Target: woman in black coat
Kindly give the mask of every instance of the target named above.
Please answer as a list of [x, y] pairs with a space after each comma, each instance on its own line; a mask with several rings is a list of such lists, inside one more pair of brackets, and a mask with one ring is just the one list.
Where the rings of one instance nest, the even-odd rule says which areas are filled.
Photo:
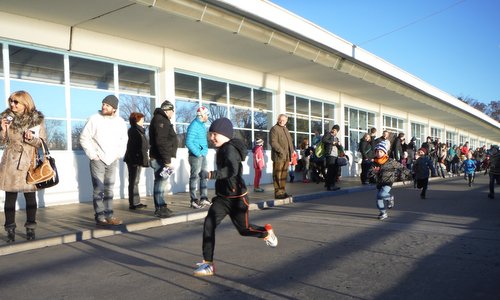
[[128, 140], [126, 152], [124, 157], [124, 161], [127, 165], [128, 171], [128, 184], [129, 206], [131, 210], [147, 208], [147, 205], [140, 203], [140, 199], [138, 186], [142, 167], [148, 167], [148, 142], [143, 125], [144, 121], [144, 116], [142, 113], [132, 112], [129, 118], [129, 121], [131, 126], [128, 132]]

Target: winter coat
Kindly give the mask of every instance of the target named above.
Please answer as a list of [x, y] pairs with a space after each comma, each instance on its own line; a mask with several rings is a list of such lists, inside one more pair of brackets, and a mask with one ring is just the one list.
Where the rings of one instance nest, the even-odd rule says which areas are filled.
[[379, 164], [375, 162], [371, 168], [369, 172], [369, 176], [375, 179], [375, 181], [377, 184], [377, 189], [379, 189], [383, 186], [391, 186], [397, 179], [401, 178], [405, 179], [410, 177], [410, 171], [400, 163], [390, 158], [383, 164]]
[[462, 165], [461, 167], [464, 171], [465, 174], [474, 174], [476, 169], [476, 163], [474, 160], [470, 159], [465, 159], [467, 160], [464, 160]]
[[373, 151], [371, 143], [362, 138], [359, 143], [358, 149], [362, 156], [362, 159], [365, 160], [369, 160], [373, 159], [374, 155], [373, 156]]
[[186, 140], [185, 144], [189, 151], [189, 154], [197, 157], [204, 156], [208, 154], [207, 130], [204, 123], [199, 118], [195, 118], [187, 128]]
[[177, 136], [172, 124], [164, 111], [160, 108], [155, 108], [154, 115], [149, 127], [150, 149], [150, 158], [160, 161], [160, 164], [171, 164], [171, 157], [175, 159], [178, 145]]
[[[27, 172], [32, 161], [33, 155], [37, 148], [41, 147], [41, 139], [47, 140], [46, 130], [44, 120], [44, 116], [41, 112], [34, 110], [32, 112], [15, 117], [8, 130], [5, 138], [1, 138], [2, 131], [0, 127], [0, 144], [4, 149], [2, 159], [0, 163], [0, 189], [9, 192], [32, 192], [36, 191], [36, 185], [31, 185], [26, 183]], [[24, 140], [24, 133], [27, 129], [40, 125], [39, 137], [33, 137], [31, 141]], [[7, 114], [14, 115], [10, 108], [1, 113], [1, 118], [5, 117]]]
[[136, 165], [144, 167], [149, 167], [149, 159], [148, 154], [149, 144], [143, 127], [139, 125], [132, 125], [128, 131], [128, 139], [127, 146], [124, 158], [124, 162], [131, 165]]
[[99, 159], [107, 165], [110, 165], [118, 159], [122, 158], [125, 154], [127, 142], [127, 127], [124, 119], [117, 115], [109, 116], [105, 116], [100, 113], [98, 113], [91, 116], [88, 120], [80, 136], [80, 143], [88, 158], [91, 160]]
[[257, 145], [253, 148], [252, 153], [253, 151], [253, 165], [254, 169], [260, 169], [260, 170], [264, 169], [265, 165], [264, 156], [263, 146], [261, 145]]
[[326, 156], [334, 157], [338, 157], [339, 156], [339, 152], [338, 147], [339, 139], [335, 136], [330, 133], [328, 133], [323, 136], [322, 141], [324, 145], [324, 152]]
[[389, 156], [397, 161], [400, 161], [403, 157], [403, 147], [402, 142], [400, 138], [396, 138], [393, 143], [391, 151], [391, 156]]
[[286, 161], [290, 162], [291, 160], [292, 151], [294, 151], [294, 147], [292, 141], [291, 136], [286, 126], [281, 126], [277, 124], [271, 128], [270, 133], [271, 157], [272, 161], [276, 162], [279, 161]]
[[500, 152], [498, 152], [496, 153], [490, 157], [489, 166], [489, 171], [491, 175], [500, 175]]
[[218, 147], [216, 155], [216, 170], [211, 171], [211, 178], [215, 178], [215, 191], [216, 195], [227, 198], [234, 198], [243, 196], [248, 192], [243, 177], [243, 167], [242, 162], [246, 159], [247, 153], [246, 145], [240, 139], [232, 139]]
[[432, 176], [436, 176], [436, 171], [434, 165], [432, 161], [428, 156], [425, 155], [420, 157], [414, 162], [413, 169], [415, 176], [416, 179], [422, 179], [429, 178], [430, 174], [432, 174]]

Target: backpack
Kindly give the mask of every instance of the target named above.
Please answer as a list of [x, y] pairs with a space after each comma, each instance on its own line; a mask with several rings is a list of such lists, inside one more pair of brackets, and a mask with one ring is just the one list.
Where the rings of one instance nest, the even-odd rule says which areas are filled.
[[324, 153], [324, 145], [322, 141], [318, 143], [315, 149], [315, 155], [318, 159], [319, 158], [323, 157]]

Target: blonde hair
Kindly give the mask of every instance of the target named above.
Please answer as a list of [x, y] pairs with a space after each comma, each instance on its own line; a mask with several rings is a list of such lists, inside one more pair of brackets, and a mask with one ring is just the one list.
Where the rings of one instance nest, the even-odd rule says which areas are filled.
[[24, 105], [24, 113], [31, 112], [36, 109], [32, 96], [27, 92], [22, 90], [14, 92], [9, 96], [9, 103], [11, 99], [12, 100], [15, 100]]

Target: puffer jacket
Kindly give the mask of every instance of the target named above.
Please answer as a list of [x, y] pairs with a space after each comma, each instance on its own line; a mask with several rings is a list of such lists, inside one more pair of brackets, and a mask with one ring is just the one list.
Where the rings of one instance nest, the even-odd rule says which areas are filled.
[[211, 178], [215, 178], [215, 193], [219, 196], [227, 198], [234, 198], [244, 196], [247, 192], [246, 184], [243, 179], [243, 168], [242, 161], [244, 161], [247, 155], [247, 150], [244, 142], [238, 139], [231, 139], [217, 149], [216, 162], [217, 170], [211, 172]]
[[[41, 139], [47, 140], [46, 130], [44, 120], [44, 115], [40, 112], [36, 110], [21, 116], [16, 115], [7, 132], [6, 137], [2, 139], [0, 134], [0, 144], [4, 149], [2, 159], [0, 163], [0, 189], [9, 192], [31, 192], [36, 191], [36, 186], [26, 183], [27, 172], [29, 168], [35, 151], [42, 144]], [[24, 132], [29, 129], [39, 125], [40, 127], [39, 136], [29, 141], [24, 139]], [[9, 108], [0, 114], [1, 119], [9, 114], [15, 115]]]
[[374, 178], [377, 185], [377, 189], [379, 189], [383, 186], [392, 186], [395, 181], [399, 179], [406, 179], [410, 177], [410, 171], [400, 163], [390, 158], [383, 164], [379, 164], [375, 162], [371, 168], [369, 174], [370, 177]]
[[162, 164], [170, 164], [172, 158], [175, 158], [178, 146], [177, 135], [170, 120], [161, 108], [156, 108], [150, 124], [149, 131], [150, 153], [149, 151], [150, 158], [158, 160]]
[[413, 167], [416, 179], [422, 179], [429, 178], [430, 175], [434, 176], [436, 175], [436, 171], [434, 165], [432, 161], [428, 156], [424, 155], [424, 156], [419, 157], [416, 161]]
[[196, 117], [187, 128], [186, 141], [186, 146], [189, 150], [189, 154], [198, 157], [203, 156], [207, 156], [208, 152], [207, 130], [204, 123]]

